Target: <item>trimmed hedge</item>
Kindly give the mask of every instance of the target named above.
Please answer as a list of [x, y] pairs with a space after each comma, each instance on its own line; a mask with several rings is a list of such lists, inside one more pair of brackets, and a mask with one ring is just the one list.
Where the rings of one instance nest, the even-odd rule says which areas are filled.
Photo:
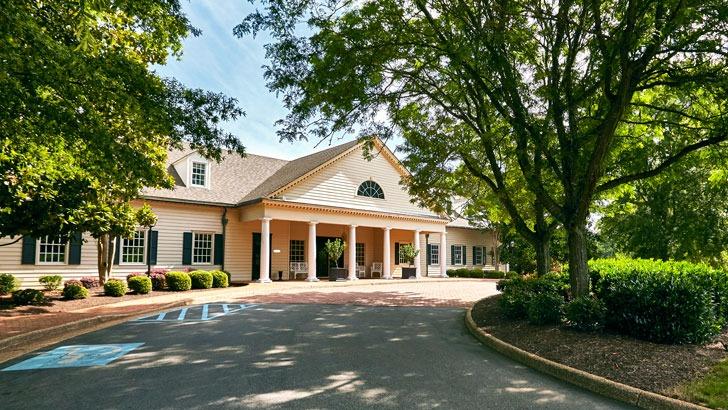
[[60, 289], [63, 278], [59, 275], [47, 275], [39, 277], [39, 283], [41, 283], [46, 291], [55, 291]]
[[[561, 306], [565, 301], [564, 283], [568, 283], [568, 277], [559, 273], [550, 273], [540, 278], [533, 275], [516, 277], [499, 281], [496, 288], [503, 293], [500, 302], [501, 308], [506, 316], [512, 319], [530, 319], [532, 323], [552, 323], [557, 321], [551, 320], [553, 312], [545, 312], [550, 305], [561, 314]], [[544, 298], [534, 302], [535, 297], [547, 294], [548, 300]], [[556, 299], [562, 300], [557, 308]], [[532, 307], [533, 303], [539, 306]]]
[[473, 278], [481, 278], [498, 279], [511, 278], [518, 275], [513, 272], [503, 272], [499, 271], [485, 270], [478, 268], [469, 269], [467, 268], [459, 268], [457, 269], [448, 269], [446, 274], [450, 277]]
[[191, 278], [191, 285], [193, 289], [208, 289], [212, 287], [213, 283], [213, 276], [210, 272], [201, 270], [196, 270], [189, 273], [189, 277]]
[[21, 290], [17, 290], [12, 293], [13, 304], [18, 305], [40, 305], [45, 303], [46, 299], [44, 294], [42, 291], [34, 289], [23, 289]]
[[128, 285], [130, 290], [138, 294], [148, 294], [152, 289], [152, 281], [149, 277], [145, 276], [133, 276], [128, 279]]
[[570, 327], [578, 330], [591, 331], [598, 330], [604, 327], [607, 315], [607, 310], [603, 301], [591, 296], [583, 296], [575, 299], [568, 303], [565, 307], [565, 317]]
[[76, 280], [69, 280], [65, 282], [64, 287], [62, 292], [64, 299], [84, 299], [89, 297], [89, 291], [80, 281]]
[[537, 325], [547, 325], [545, 324], [557, 325], [561, 323], [563, 314], [563, 307], [565, 303], [564, 299], [561, 294], [550, 292], [536, 294], [527, 302], [527, 315], [529, 323]]
[[11, 293], [16, 290], [20, 287], [20, 280], [10, 274], [1, 273], [0, 276], [0, 295], [3, 295]]
[[119, 297], [123, 296], [127, 293], [128, 289], [125, 281], [118, 279], [108, 279], [104, 284], [104, 293], [108, 296]]
[[219, 270], [215, 270], [210, 272], [212, 276], [213, 280], [212, 287], [215, 288], [225, 288], [229, 286], [229, 277], [227, 273], [223, 271]]
[[606, 320], [607, 326], [619, 332], [639, 338], [661, 343], [701, 343], [718, 334], [728, 321], [728, 273], [712, 269], [708, 265], [684, 262], [644, 260], [640, 259], [603, 259], [589, 262], [593, 290], [597, 297], [604, 302], [608, 313]]
[[191, 279], [189, 274], [185, 272], [180, 272], [174, 271], [166, 273], [166, 283], [169, 290], [176, 291], [186, 291], [191, 289], [192, 285]]

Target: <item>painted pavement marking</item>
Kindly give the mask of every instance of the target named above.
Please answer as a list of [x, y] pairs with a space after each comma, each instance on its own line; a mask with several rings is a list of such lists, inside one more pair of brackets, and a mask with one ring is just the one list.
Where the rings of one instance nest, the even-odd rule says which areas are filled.
[[[194, 322], [207, 321], [212, 320], [253, 307], [258, 306], [255, 304], [204, 304], [204, 305], [188, 307], [147, 316], [136, 319], [132, 322], [180, 322], [178, 321]], [[179, 312], [176, 316], [172, 313]]]
[[119, 344], [77, 345], [61, 346], [3, 369], [1, 371], [13, 371], [58, 368], [83, 367], [96, 366], [103, 366], [123, 356], [133, 350], [145, 343], [125, 343]]

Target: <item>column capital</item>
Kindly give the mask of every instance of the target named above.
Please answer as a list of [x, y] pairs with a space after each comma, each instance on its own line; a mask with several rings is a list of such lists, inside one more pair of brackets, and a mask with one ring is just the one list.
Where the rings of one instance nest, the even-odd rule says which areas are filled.
[[350, 224], [349, 227], [352, 228], [356, 228], [359, 226], [355, 224]]
[[270, 221], [273, 219], [270, 217], [260, 217], [262, 218], [258, 218], [262, 221]]
[[388, 226], [383, 228], [382, 229], [386, 231], [390, 231], [392, 228]]
[[447, 232], [446, 231], [442, 231], [441, 230], [440, 235], [447, 235]]
[[320, 222], [316, 221], [309, 221], [309, 223], [308, 221], [309, 225], [316, 225]]

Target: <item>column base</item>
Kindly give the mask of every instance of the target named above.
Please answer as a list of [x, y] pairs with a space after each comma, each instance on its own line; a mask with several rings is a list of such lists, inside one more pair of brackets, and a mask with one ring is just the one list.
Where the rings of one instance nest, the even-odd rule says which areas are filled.
[[347, 279], [345, 280], [350, 281], [355, 281], [359, 280], [359, 278], [355, 276], [353, 277], [347, 277]]
[[255, 281], [257, 283], [272, 283], [272, 280], [269, 278], [262, 278]]
[[307, 277], [306, 280], [308, 282], [319, 282], [320, 280], [316, 277]]
[[381, 279], [390, 280], [394, 279], [393, 278], [393, 276], [385, 276]]

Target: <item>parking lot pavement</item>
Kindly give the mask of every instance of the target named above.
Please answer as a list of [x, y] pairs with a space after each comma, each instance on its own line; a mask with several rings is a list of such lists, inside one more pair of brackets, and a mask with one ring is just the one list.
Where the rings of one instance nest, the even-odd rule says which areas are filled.
[[461, 309], [409, 307], [376, 307], [347, 305], [283, 304], [253, 304], [201, 305], [166, 312], [160, 321], [158, 314], [81, 336], [3, 364], [0, 373], [0, 402], [4, 409], [153, 408], [195, 408], [212, 406], [230, 408], [531, 408], [623, 408], [621, 405], [525, 368], [483, 347], [464, 328]]

